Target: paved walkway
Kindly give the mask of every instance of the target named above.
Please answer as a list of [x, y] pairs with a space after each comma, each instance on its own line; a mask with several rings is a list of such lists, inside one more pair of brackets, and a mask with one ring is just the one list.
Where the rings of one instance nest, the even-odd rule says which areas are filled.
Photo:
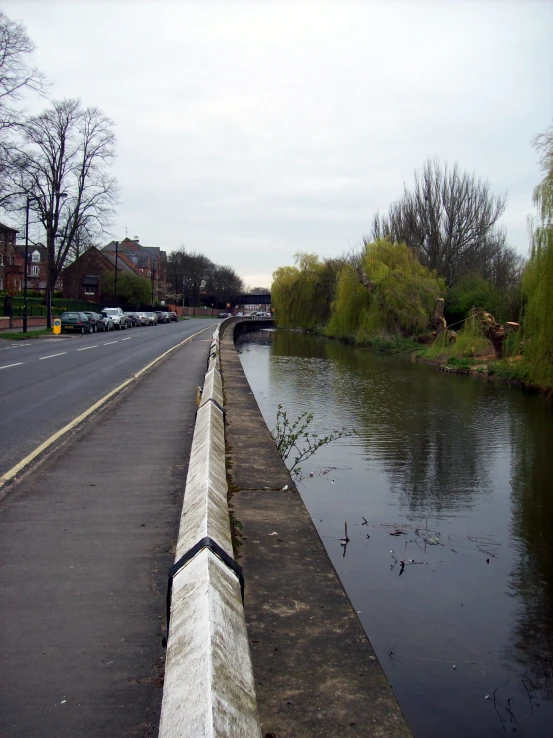
[[161, 643], [164, 621], [166, 572], [173, 558], [195, 416], [196, 385], [202, 384], [212, 332], [211, 328], [168, 357], [103, 412], [31, 474], [13, 487], [0, 505], [0, 727], [1, 738], [73, 738], [80, 735], [93, 738], [157, 735], [165, 653]]

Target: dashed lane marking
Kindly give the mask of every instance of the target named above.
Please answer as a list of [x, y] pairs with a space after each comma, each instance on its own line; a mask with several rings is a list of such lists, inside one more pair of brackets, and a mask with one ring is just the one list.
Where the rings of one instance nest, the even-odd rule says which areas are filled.
[[87, 350], [98, 347], [98, 345], [94, 345], [86, 347], [82, 348], [76, 350], [81, 351]]
[[39, 357], [39, 360], [43, 360], [52, 358], [66, 354], [68, 352], [61, 352], [51, 355], [50, 355], [43, 357]]
[[0, 369], [6, 369], [12, 367], [13, 367], [24, 364], [22, 363], [24, 362], [21, 362], [12, 364], [9, 365], [1, 366]]
[[102, 344], [105, 346], [114, 344], [118, 342], [118, 340], [109, 342]]

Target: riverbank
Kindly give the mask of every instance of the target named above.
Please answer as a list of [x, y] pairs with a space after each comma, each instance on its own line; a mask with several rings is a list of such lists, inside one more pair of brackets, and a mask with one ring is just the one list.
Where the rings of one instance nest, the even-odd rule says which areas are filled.
[[351, 604], [285, 465], [279, 456], [244, 373], [233, 340], [234, 322], [222, 326], [221, 361], [226, 420], [227, 466], [230, 495], [229, 505], [237, 533], [236, 556], [245, 573], [245, 612], [254, 672], [258, 707], [263, 735], [284, 738], [331, 737], [344, 733], [404, 738], [412, 735], [356, 613]]
[[549, 382], [538, 384], [529, 380], [530, 369], [521, 355], [496, 360], [491, 341], [481, 350], [470, 356], [465, 356], [460, 352], [456, 353], [454, 343], [448, 351], [439, 351], [433, 346], [422, 345], [412, 338], [394, 337], [375, 337], [372, 341], [358, 342], [353, 338], [329, 336], [323, 328], [315, 330], [306, 332], [322, 336], [331, 340], [337, 340], [355, 347], [392, 355], [396, 355], [433, 365], [446, 372], [478, 376], [505, 382], [518, 388], [533, 392], [539, 392], [550, 398], [553, 392], [553, 386]]

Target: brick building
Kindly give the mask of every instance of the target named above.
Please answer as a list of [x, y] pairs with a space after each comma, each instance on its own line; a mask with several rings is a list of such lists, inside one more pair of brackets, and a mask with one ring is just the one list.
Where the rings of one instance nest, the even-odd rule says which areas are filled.
[[[102, 301], [105, 296], [102, 284], [105, 280], [107, 275], [111, 275], [115, 272], [116, 254], [92, 247], [84, 252], [79, 258], [63, 270], [63, 294], [64, 298], [85, 300], [93, 302]], [[117, 265], [118, 273], [130, 272], [139, 276], [144, 276], [126, 254], [117, 252]], [[107, 296], [111, 296], [111, 292]]]
[[141, 275], [153, 282], [154, 300], [164, 300], [167, 292], [167, 254], [158, 247], [148, 247], [140, 244], [138, 237], [132, 239], [126, 238], [119, 242], [112, 241], [102, 249], [102, 253], [115, 254], [116, 250], [119, 256], [123, 253], [135, 267]]
[[24, 272], [23, 271], [24, 259], [21, 259], [16, 249], [16, 239], [18, 231], [10, 227], [0, 223], [0, 290], [6, 290], [10, 295], [20, 291], [23, 287]]

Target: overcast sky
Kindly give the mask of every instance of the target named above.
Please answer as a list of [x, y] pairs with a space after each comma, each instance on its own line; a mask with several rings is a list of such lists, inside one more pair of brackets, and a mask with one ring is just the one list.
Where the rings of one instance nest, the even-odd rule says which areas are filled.
[[[359, 244], [377, 210], [386, 210], [428, 157], [438, 157], [489, 180], [492, 190], [509, 194], [504, 222], [510, 244], [525, 256], [528, 250], [527, 217], [532, 210], [531, 191], [541, 177], [530, 139], [553, 123], [553, 3], [548, 0], [499, 1], [319, 2], [232, 2], [144, 0], [3, 0], [2, 9], [11, 19], [23, 22], [37, 47], [35, 62], [51, 82], [51, 98], [80, 97], [85, 105], [95, 105], [114, 120], [119, 152], [114, 169], [121, 187], [121, 201], [107, 240], [138, 236], [142, 244], [170, 251], [181, 246], [203, 253], [218, 264], [231, 265], [250, 286], [270, 286], [273, 269], [291, 263], [297, 250], [335, 256]], [[28, 98], [27, 109], [39, 112], [47, 103]]]

